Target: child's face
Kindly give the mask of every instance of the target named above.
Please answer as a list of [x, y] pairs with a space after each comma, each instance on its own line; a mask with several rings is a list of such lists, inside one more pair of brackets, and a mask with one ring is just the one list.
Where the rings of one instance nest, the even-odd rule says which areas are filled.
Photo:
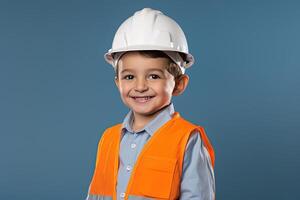
[[166, 70], [166, 66], [169, 65], [169, 60], [166, 58], [149, 58], [142, 55], [137, 52], [127, 52], [121, 59], [118, 64], [118, 77], [115, 81], [120, 93], [123, 102], [133, 111], [135, 115], [145, 116], [149, 116], [153, 115], [162, 108], [170, 103], [175, 85], [175, 81], [173, 76]]

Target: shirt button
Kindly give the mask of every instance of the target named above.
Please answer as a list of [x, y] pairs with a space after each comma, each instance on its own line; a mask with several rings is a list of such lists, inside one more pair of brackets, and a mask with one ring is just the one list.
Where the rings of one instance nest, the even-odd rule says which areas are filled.
[[129, 164], [126, 168], [127, 171], [130, 171], [132, 168]]
[[125, 193], [121, 193], [120, 196], [122, 198], [126, 197], [125, 196]]
[[131, 146], [132, 149], [136, 147], [136, 144], [134, 143], [132, 143]]

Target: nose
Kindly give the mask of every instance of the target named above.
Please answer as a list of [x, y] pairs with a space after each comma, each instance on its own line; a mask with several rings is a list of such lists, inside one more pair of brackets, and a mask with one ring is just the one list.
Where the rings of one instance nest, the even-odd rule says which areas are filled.
[[146, 80], [142, 78], [136, 80], [135, 91], [140, 92], [144, 92], [148, 90], [147, 80]]

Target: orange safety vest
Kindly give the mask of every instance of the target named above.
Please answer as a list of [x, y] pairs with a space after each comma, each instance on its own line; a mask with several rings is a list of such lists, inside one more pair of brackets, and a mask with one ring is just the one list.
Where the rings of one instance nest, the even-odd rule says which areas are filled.
[[[175, 112], [172, 118], [156, 131], [154, 135], [150, 138], [143, 148], [135, 164], [126, 190], [124, 199], [179, 199], [180, 195], [180, 186], [182, 171], [183, 160], [186, 147], [189, 137], [194, 130], [198, 130], [201, 136], [203, 142], [210, 156], [212, 166], [214, 166], [214, 151], [203, 128], [195, 125], [187, 121], [180, 117], [179, 113]], [[116, 188], [119, 157], [119, 148], [122, 124], [118, 124], [106, 130], [103, 135], [99, 143], [98, 148], [96, 164], [94, 174], [89, 189], [87, 200], [110, 199], [116, 200]]]

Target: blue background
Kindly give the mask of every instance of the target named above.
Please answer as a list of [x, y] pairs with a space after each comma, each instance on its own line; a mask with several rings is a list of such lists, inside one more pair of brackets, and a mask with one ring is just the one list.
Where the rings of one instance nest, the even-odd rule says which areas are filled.
[[110, 48], [114, 33], [123, 20], [132, 15], [134, 11], [147, 7], [159, 9], [177, 21], [183, 29], [189, 42], [190, 51], [196, 59], [196, 64], [187, 71], [191, 78], [189, 87], [183, 95], [174, 99], [175, 108], [186, 118], [205, 127], [216, 152], [216, 179], [217, 199], [226, 200], [281, 199], [300, 199], [299, 186], [300, 150], [299, 146], [300, 112], [300, 58], [300, 1], [266, 1], [262, 0], [242, 1], [213, 1], [209, 0], [189, 1], [121, 1], [46, 1], [30, 0], [26, 1], [2, 0], [0, 4], [0, 146], [0, 199], [25, 200], [84, 199], [93, 173], [97, 144], [104, 129], [121, 121], [128, 110], [123, 105], [113, 81], [113, 69], [103, 60], [103, 54]]

